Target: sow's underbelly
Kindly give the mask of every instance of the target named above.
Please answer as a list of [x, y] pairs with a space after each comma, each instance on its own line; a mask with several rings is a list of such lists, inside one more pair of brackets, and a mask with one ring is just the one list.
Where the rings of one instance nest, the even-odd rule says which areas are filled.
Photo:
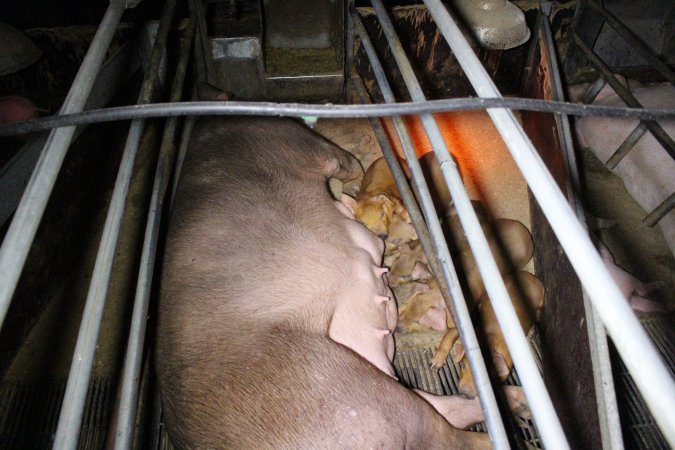
[[[220, 417], [226, 431], [237, 421], [218, 399], [233, 405], [253, 404], [253, 396], [270, 400], [264, 411], [246, 411], [254, 420], [274, 411], [274, 415], [286, 417], [295, 406], [275, 404], [276, 391], [299, 389], [317, 381], [316, 374], [324, 365], [313, 367], [333, 351], [326, 348], [317, 354], [314, 346], [321, 335], [348, 347], [392, 377], [391, 361], [394, 348], [392, 333], [396, 326], [396, 303], [385, 281], [381, 265], [383, 244], [364, 227], [338, 210], [327, 188], [326, 179], [335, 176], [347, 181], [362, 174], [356, 159], [293, 121], [266, 119], [224, 119], [196, 128], [184, 166], [170, 222], [160, 296], [157, 365], [161, 392], [171, 439], [182, 443], [215, 442], [217, 431], [205, 425], [206, 418]], [[324, 363], [334, 365], [341, 378], [321, 377], [318, 382], [332, 384], [334, 390], [353, 389], [364, 363], [340, 349]], [[251, 371], [272, 365], [294, 374], [275, 386], [256, 386], [253, 392], [242, 384]], [[307, 353], [295, 368], [282, 365], [280, 357]], [[294, 402], [311, 401], [300, 394]], [[296, 432], [303, 435], [311, 432], [303, 427]]]

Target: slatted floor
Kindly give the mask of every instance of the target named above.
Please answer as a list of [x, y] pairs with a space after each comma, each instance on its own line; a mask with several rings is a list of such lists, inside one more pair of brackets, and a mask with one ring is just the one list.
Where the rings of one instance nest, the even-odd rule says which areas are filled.
[[[446, 364], [440, 369], [429, 368], [434, 353], [434, 349], [426, 349], [409, 349], [397, 353], [394, 362], [396, 373], [402, 383], [407, 387], [419, 389], [438, 395], [453, 395], [458, 393], [459, 367], [449, 358]], [[532, 420], [518, 418], [518, 428], [520, 437], [529, 443], [533, 448], [542, 448], [539, 436]], [[515, 369], [504, 384], [510, 385], [520, 385]], [[482, 423], [470, 429], [474, 431], [487, 431]]]
[[[44, 384], [6, 383], [0, 386], [0, 449], [49, 449], [52, 445], [66, 382], [54, 382]], [[624, 422], [624, 436], [627, 449], [669, 449], [649, 413], [624, 365], [615, 356], [615, 379], [617, 387], [619, 404]], [[434, 350], [428, 349], [408, 349], [397, 352], [394, 362], [397, 374], [401, 382], [408, 387], [421, 389], [440, 395], [456, 394], [459, 375], [458, 368], [451, 361], [440, 369], [429, 369]], [[95, 377], [89, 389], [84, 419], [78, 449], [83, 450], [104, 448], [109, 428], [115, 393], [115, 382], [111, 378]], [[671, 317], [656, 317], [643, 320], [644, 326], [653, 339], [675, 377], [675, 330]], [[530, 448], [542, 448], [534, 423], [530, 420], [518, 420], [518, 432]], [[520, 384], [515, 370], [505, 384], [516, 385]], [[160, 443], [157, 448], [169, 448], [166, 439], [152, 440]], [[484, 426], [478, 425], [474, 431], [484, 431]]]
[[[0, 449], [17, 450], [49, 449], [53, 445], [61, 405], [65, 391], [66, 383], [61, 382], [38, 384], [9, 383], [0, 386]], [[78, 446], [79, 450], [103, 448], [110, 420], [110, 415], [115, 393], [115, 382], [109, 378], [94, 378], [89, 388], [84, 418]]]
[[[614, 379], [617, 387], [617, 395], [624, 433], [625, 449], [669, 450], [669, 447], [646, 407], [642, 398], [633, 380], [624, 364], [617, 355], [616, 351], [612, 346]], [[642, 320], [643, 324], [656, 345], [670, 370], [671, 374], [675, 377], [675, 328], [671, 317], [657, 317]], [[675, 404], [672, 409], [675, 413]]]

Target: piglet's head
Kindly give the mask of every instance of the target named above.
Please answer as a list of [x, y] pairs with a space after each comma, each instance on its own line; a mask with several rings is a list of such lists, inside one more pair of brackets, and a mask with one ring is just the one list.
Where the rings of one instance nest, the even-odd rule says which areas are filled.
[[354, 213], [357, 220], [363, 224], [381, 238], [383, 239], [387, 238], [389, 225], [391, 221], [395, 206], [394, 202], [385, 194], [379, 194], [374, 196], [368, 196], [357, 199], [354, 209]]

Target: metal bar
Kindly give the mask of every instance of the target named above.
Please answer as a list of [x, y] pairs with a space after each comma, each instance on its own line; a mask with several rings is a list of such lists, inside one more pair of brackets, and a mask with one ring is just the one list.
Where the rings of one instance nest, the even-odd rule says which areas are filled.
[[[414, 197], [421, 198], [416, 186], [412, 185], [416, 192], [415, 196], [402, 169], [399, 161], [392, 148], [388, 138], [380, 121], [375, 118], [370, 118], [370, 123], [385, 159], [390, 169], [404, 205], [409, 214], [413, 226], [428, 260], [431, 271], [438, 283], [441, 293], [454, 321], [455, 317], [454, 310], [452, 306], [452, 298], [442, 273], [439, 260], [433, 249], [431, 238], [423, 216]], [[366, 104], [370, 99], [359, 75], [352, 73], [352, 83], [356, 89], [361, 102]]]
[[614, 169], [620, 162], [629, 153], [644, 134], [646, 133], [647, 129], [645, 122], [640, 122], [636, 127], [605, 163], [609, 169]]
[[[583, 298], [591, 361], [593, 369], [593, 376], [601, 438], [603, 450], [622, 450], [624, 445], [607, 338], [604, 326], [586, 291], [584, 289]], [[564, 114], [557, 114], [558, 130], [561, 135], [563, 153], [568, 169], [570, 185], [568, 191], [578, 219], [584, 228], [587, 228], [583, 203], [580, 197], [579, 193], [583, 192], [579, 169], [573, 143], [572, 133], [568, 116]], [[551, 66], [552, 94], [554, 99], [561, 99], [565, 96], [548, 16], [540, 21], [547, 46], [548, 59]], [[592, 95], [588, 102], [592, 102], [606, 82], [599, 77], [586, 93], [587, 98]]]
[[[144, 120], [135, 120], [131, 124], [109, 208], [84, 310], [57, 429], [53, 449], [76, 449], [84, 411], [87, 389], [91, 374], [98, 337], [118, 238], [126, 200], [131, 180], [135, 158], [144, 127]], [[139, 96], [138, 103], [146, 103], [151, 100], [157, 84], [158, 69], [165, 50], [167, 36], [171, 25], [176, 0], [168, 0], [165, 4], [151, 58], [151, 68], [144, 81]]]
[[71, 114], [52, 116], [4, 125], [0, 125], [0, 137], [46, 130], [51, 128], [133, 119], [194, 115], [241, 115], [286, 116], [298, 117], [310, 115], [327, 118], [345, 118], [382, 117], [427, 113], [476, 110], [485, 110], [495, 108], [504, 108], [529, 111], [555, 113], [563, 113], [576, 116], [598, 116], [629, 119], [652, 120], [665, 120], [675, 118], [675, 109], [667, 109], [659, 108], [651, 109], [589, 105], [559, 101], [510, 97], [502, 98], [472, 98], [463, 98], [432, 100], [421, 102], [402, 102], [394, 104], [379, 104], [357, 105], [289, 103], [227, 101], [229, 102], [196, 101], [172, 103], [156, 103], [140, 105], [114, 107]]
[[[123, 450], [130, 448], [133, 436], [134, 422], [138, 400], [138, 385], [140, 378], [148, 311], [152, 286], [160, 223], [163, 211], [165, 197], [175, 153], [173, 144], [178, 118], [172, 117], [166, 121], [159, 153], [159, 159], [156, 170], [146, 227], [133, 310], [121, 385], [121, 392], [117, 418], [117, 424], [114, 449]], [[170, 101], [180, 101], [194, 32], [194, 14], [190, 19], [181, 39], [180, 53], [172, 88]]]
[[675, 207], [675, 192], [670, 195], [660, 204], [652, 211], [648, 215], [643, 218], [642, 222], [650, 228], [654, 226], [667, 214]]
[[[354, 77], [354, 65], [355, 61], [354, 44], [356, 32], [355, 31], [352, 17], [350, 13], [354, 6], [354, 0], [346, 0], [346, 11], [348, 12], [346, 15], [346, 31], [344, 40], [345, 56], [345, 80], [349, 77]], [[345, 82], [345, 96], [349, 103], [348, 92], [348, 84]]]
[[208, 31], [206, 27], [205, 15], [203, 1], [201, 0], [189, 0], [190, 9], [196, 14], [196, 27], [197, 25], [196, 35], [199, 36], [199, 43], [201, 47], [200, 52], [194, 52], [203, 60], [198, 62], [198, 66], [203, 62], [205, 80], [208, 84], [215, 85], [216, 79], [213, 63], [213, 53], [211, 41], [208, 36]]
[[[33, 170], [48, 137], [48, 132], [41, 136], [37, 137], [22, 147], [12, 159], [0, 169], [0, 224], [4, 223], [16, 209]], [[85, 110], [104, 107], [117, 92], [121, 84], [130, 78], [141, 65], [135, 49], [138, 39], [135, 39], [126, 43], [112, 56], [103, 64], [96, 78], [91, 93], [84, 106]], [[77, 127], [72, 137], [73, 141], [84, 131], [85, 127]]]
[[[442, 295], [454, 322], [457, 323], [449, 289], [443, 276], [438, 257], [434, 251], [430, 235], [423, 216], [411, 191], [406, 177], [401, 168], [397, 158], [393, 153], [379, 120], [373, 117], [370, 122], [384, 156], [391, 171], [405, 207], [409, 214], [414, 228], [429, 262], [432, 273], [437, 280]], [[388, 103], [396, 103], [394, 95], [370, 38], [356, 9], [351, 5], [349, 10], [348, 19], [356, 29], [368, 58], [384, 99]], [[413, 150], [406, 153], [406, 155], [415, 154], [408, 132], [400, 118], [394, 117], [394, 123], [395, 129], [402, 145]], [[359, 76], [352, 74], [356, 88], [362, 103], [366, 103], [368, 96]], [[414, 182], [413, 186], [417, 198], [422, 199], [419, 189]]]
[[604, 87], [606, 85], [606, 81], [602, 77], [598, 77], [588, 88], [583, 97], [582, 103], [587, 104], [592, 103], [600, 92]]
[[[467, 306], [432, 200], [413, 145], [405, 125], [400, 117], [393, 118], [396, 131], [410, 169], [427, 225], [432, 244], [422, 241], [422, 237], [427, 239], [425, 233], [418, 233], [429, 263], [438, 261], [439, 266], [434, 272], [440, 287], [442, 282], [446, 291], [443, 296], [449, 310], [459, 330], [482, 407], [485, 413], [486, 424], [493, 446], [498, 449], [510, 449], [509, 443], [489, 377]], [[394, 104], [395, 98], [369, 36], [356, 10], [351, 9], [352, 19], [368, 57], [385, 101]], [[389, 147], [385, 144], [383, 151], [388, 164], [394, 174], [398, 177], [397, 184], [405, 185], [404, 190], [399, 190], [403, 193], [407, 186], [407, 182], [393, 153], [385, 150]], [[414, 214], [418, 222], [422, 220], [414, 199], [404, 197], [404, 202], [412, 219]], [[420, 227], [423, 232], [425, 227]]]
[[[675, 417], [672, 413], [672, 406], [675, 402], [675, 383], [653, 343], [631, 310], [564, 196], [558, 188], [555, 181], [511, 111], [499, 109], [488, 111], [557, 237], [606, 327], [616, 347], [633, 376], [656, 421], [670, 445], [675, 447]], [[438, 0], [424, 0], [431, 13], [479, 96], [495, 97], [501, 95], [445, 8]]]
[[[173, 182], [172, 187], [170, 192], [169, 209], [173, 203], [179, 180], [183, 162], [187, 152], [187, 148], [194, 125], [196, 121], [196, 116], [192, 115], [185, 118], [181, 132], [181, 138], [174, 166]], [[193, 45], [194, 53], [193, 61], [196, 60], [195, 64], [196, 68], [196, 76], [198, 82], [205, 82], [205, 70], [202, 66], [200, 73], [199, 63], [200, 59], [200, 52], [202, 49], [200, 37], [198, 33], [194, 33], [194, 41]], [[190, 98], [194, 101], [197, 97], [197, 93], [196, 85], [193, 85], [193, 90]], [[194, 8], [191, 8], [191, 14], [194, 14]]]
[[[424, 114], [420, 118], [440, 165], [443, 176], [447, 184], [485, 287], [491, 301], [521, 380], [533, 414], [545, 445], [550, 448], [565, 449], [569, 447], [527, 340], [486, 239], [463, 184], [456, 164], [453, 160], [433, 116], [429, 114]], [[424, 101], [425, 97], [385, 9], [380, 0], [373, 0], [372, 3], [405, 83], [412, 99], [416, 101]]]
[[[636, 108], [643, 108], [642, 104], [633, 96], [629, 89], [622, 85], [616, 78], [609, 67], [583, 42], [576, 32], [572, 32], [573, 40], [575, 44], [582, 52], [589, 62], [598, 69], [605, 80], [617, 94], [628, 106]], [[653, 121], [645, 121], [646, 126], [655, 138], [675, 160], [675, 143], [657, 122]]]
[[[380, 120], [371, 117], [369, 121], [373, 130], [384, 157], [390, 169], [404, 205], [409, 215], [414, 228], [429, 264], [430, 269], [438, 284], [441, 293], [454, 322], [457, 323], [449, 289], [443, 276], [439, 260], [434, 250], [430, 235], [423, 215], [419, 208], [415, 198], [422, 198], [417, 186], [414, 182], [411, 190], [406, 177], [400, 165], [398, 158], [394, 153]], [[370, 99], [359, 75], [352, 72], [352, 82], [362, 103], [368, 103]], [[399, 126], [404, 126], [404, 124], [394, 123], [398, 136]], [[411, 140], [407, 139], [405, 145], [409, 144]]]
[[[69, 145], [75, 132], [74, 126], [52, 130], [28, 184], [0, 249], [0, 328], [3, 323], [32, 243]], [[110, 4], [93, 39], [61, 109], [60, 114], [80, 112], [84, 107], [124, 9], [124, 1], [114, 0]]]
[[181, 135], [181, 141], [178, 150], [175, 166], [173, 180], [173, 184], [171, 192], [171, 199], [170, 204], [172, 204], [174, 199], [180, 177], [180, 174], [187, 150], [192, 130], [193, 130], [196, 119], [193, 115], [186, 118], [183, 124]]
[[586, 2], [591, 8], [602, 16], [607, 24], [608, 24], [630, 45], [642, 56], [650, 63], [650, 65], [670, 83], [675, 87], [675, 73], [655, 55], [653, 51], [647, 46], [627, 27], [605, 8], [593, 0], [586, 0]]

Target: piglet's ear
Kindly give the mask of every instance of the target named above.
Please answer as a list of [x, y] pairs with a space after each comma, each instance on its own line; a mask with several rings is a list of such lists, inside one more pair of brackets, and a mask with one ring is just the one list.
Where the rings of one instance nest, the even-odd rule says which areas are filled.
[[411, 284], [410, 293], [410, 297], [419, 294], [430, 291], [432, 289], [425, 283], [419, 282], [415, 282]]
[[427, 265], [420, 261], [416, 261], [411, 275], [412, 279], [416, 281], [432, 279], [432, 275]]
[[353, 212], [343, 203], [339, 201], [335, 201], [334, 204], [338, 211], [344, 216], [349, 219], [354, 220], [355, 220], [355, 216]]
[[340, 202], [347, 207], [352, 214], [352, 216], [355, 212], [356, 204], [357, 204], [356, 200], [352, 197], [348, 195], [343, 193], [340, 198]]

